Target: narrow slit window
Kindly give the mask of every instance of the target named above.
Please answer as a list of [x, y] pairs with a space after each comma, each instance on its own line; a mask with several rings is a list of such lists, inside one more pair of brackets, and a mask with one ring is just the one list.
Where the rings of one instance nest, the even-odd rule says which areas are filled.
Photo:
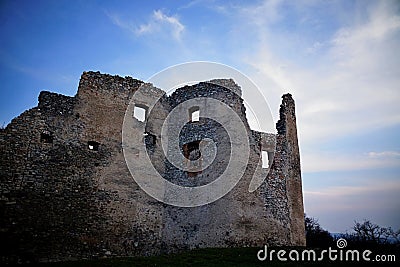
[[266, 151], [262, 151], [262, 155], [261, 153], [262, 159], [262, 168], [269, 168], [268, 152]]
[[200, 112], [199, 107], [194, 107], [189, 110], [190, 120], [192, 122], [198, 122], [200, 118]]
[[134, 117], [140, 121], [143, 122], [146, 120], [147, 111], [147, 107], [143, 105], [135, 105], [134, 110]]

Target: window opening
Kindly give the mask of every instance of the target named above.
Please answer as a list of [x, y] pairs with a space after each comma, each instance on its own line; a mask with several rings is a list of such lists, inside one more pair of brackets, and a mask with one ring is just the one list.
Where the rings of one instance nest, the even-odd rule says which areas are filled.
[[89, 149], [94, 151], [98, 151], [100, 143], [99, 143], [95, 141], [88, 141], [88, 147]]
[[[199, 159], [200, 159], [200, 162], [198, 162], [196, 163], [201, 165], [201, 155], [199, 144], [200, 146], [200, 141], [198, 140], [199, 141], [195, 141], [185, 144], [184, 144], [182, 148], [184, 157], [189, 160], [188, 164], [194, 164], [190, 161], [195, 161]], [[195, 172], [196, 171], [192, 172], [189, 171], [188, 174], [189, 177], [193, 177], [196, 176], [201, 173], [201, 171]]]
[[43, 132], [42, 132], [40, 137], [40, 141], [44, 143], [53, 143], [53, 137], [50, 132], [46, 131], [45, 131]]
[[154, 146], [156, 143], [156, 137], [155, 135], [148, 132], [146, 132], [143, 134], [144, 138], [144, 142], [146, 145], [150, 145]]
[[189, 111], [190, 121], [193, 122], [198, 122], [200, 118], [200, 112], [199, 107], [192, 107]]
[[268, 155], [269, 156], [267, 151], [262, 151], [262, 168], [269, 168], [269, 161], [268, 157], [269, 159]]
[[185, 157], [186, 158], [190, 160], [195, 160], [199, 159], [201, 155], [199, 146], [200, 142], [201, 141], [194, 141], [183, 145], [183, 153]]
[[134, 117], [140, 121], [143, 122], [147, 119], [147, 107], [143, 105], [137, 104], [134, 108]]

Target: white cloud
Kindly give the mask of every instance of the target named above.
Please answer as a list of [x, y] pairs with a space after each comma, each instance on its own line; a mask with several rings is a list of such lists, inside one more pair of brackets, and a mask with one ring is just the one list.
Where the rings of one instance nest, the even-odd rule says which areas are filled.
[[275, 22], [282, 18], [278, 10], [283, 1], [281, 0], [271, 0], [267, 1], [262, 1], [259, 5], [249, 6], [248, 7], [244, 6], [239, 7], [240, 13], [249, 19], [253, 23], [257, 26], [264, 26], [267, 24]]
[[121, 19], [119, 15], [106, 12], [106, 14], [111, 20], [115, 25], [125, 30], [128, 30], [138, 36], [142, 35], [155, 34], [164, 34], [166, 33], [171, 36], [177, 41], [180, 41], [185, 28], [186, 27], [182, 24], [177, 16], [170, 16], [166, 14], [161, 10], [154, 10], [148, 22], [144, 24], [137, 26], [130, 22]]
[[345, 153], [347, 154], [321, 152], [321, 151], [316, 150], [313, 152], [309, 151], [306, 153], [302, 153], [302, 171], [308, 173], [314, 172], [337, 171], [344, 171], [359, 170], [383, 168], [400, 167], [400, 153], [392, 151], [376, 152], [371, 152], [363, 154], [357, 154]]
[[371, 158], [385, 158], [400, 157], [400, 152], [394, 151], [384, 151], [380, 152], [369, 152], [368, 155]]
[[306, 50], [307, 53], [311, 54], [315, 54], [323, 45], [321, 42], [317, 41], [313, 43], [312, 46], [308, 47]]
[[393, 31], [397, 31], [400, 27], [400, 16], [395, 13], [391, 14], [392, 10], [389, 10], [393, 7], [388, 5], [389, 1], [387, 3], [383, 2], [376, 6], [370, 11], [369, 16], [367, 23], [361, 23], [360, 25], [356, 25], [352, 27], [346, 27], [342, 28], [337, 32], [335, 37], [332, 41], [338, 46], [348, 46], [357, 47], [364, 44], [359, 42], [371, 41], [375, 40], [376, 41], [383, 40], [389, 34]]
[[165, 14], [160, 10], [154, 10], [151, 19], [149, 23], [140, 25], [136, 32], [139, 35], [144, 34], [148, 34], [156, 32], [160, 32], [162, 29], [167, 28], [171, 33], [176, 40], [180, 40], [182, 32], [183, 32], [185, 28], [183, 24], [179, 21], [178, 17], [174, 16], [169, 16]]
[[304, 192], [306, 195], [321, 196], [336, 198], [341, 198], [345, 196], [355, 196], [361, 194], [365, 194], [371, 192], [375, 192], [400, 191], [400, 184], [396, 182], [385, 182], [383, 183], [379, 181], [379, 183], [375, 182], [375, 183], [364, 184], [356, 186], [339, 186], [327, 187], [321, 190], [316, 191], [310, 190], [305, 190]]
[[203, 3], [207, 1], [201, 0], [192, 0], [194, 1], [190, 1], [190, 2], [183, 5], [184, 6], [179, 7], [179, 9], [185, 9], [189, 8], [196, 7], [201, 4], [205, 4]]
[[[321, 40], [317, 37], [302, 37], [300, 32], [283, 32], [275, 31], [273, 25], [264, 20], [263, 28], [258, 29], [259, 41], [258, 50], [252, 55], [248, 55], [246, 62], [254, 67], [258, 72], [254, 74], [256, 82], [260, 84], [267, 84], [272, 79], [281, 92], [288, 91], [292, 92], [297, 104], [298, 126], [301, 142], [309, 143], [329, 140], [342, 136], [362, 131], [396, 125], [400, 123], [400, 108], [398, 104], [400, 100], [399, 80], [400, 74], [400, 62], [398, 58], [400, 47], [400, 15], [396, 12], [397, 2], [373, 2], [364, 19], [343, 27], [339, 27], [328, 40]], [[280, 8], [275, 5], [273, 10]], [[280, 68], [284, 64], [287, 68]], [[281, 52], [286, 51], [288, 56]], [[309, 58], [311, 53], [313, 58]]]
[[111, 20], [113, 24], [121, 28], [122, 29], [127, 30], [133, 32], [135, 31], [135, 26], [130, 22], [123, 20], [118, 14], [105, 11], [106, 16]]

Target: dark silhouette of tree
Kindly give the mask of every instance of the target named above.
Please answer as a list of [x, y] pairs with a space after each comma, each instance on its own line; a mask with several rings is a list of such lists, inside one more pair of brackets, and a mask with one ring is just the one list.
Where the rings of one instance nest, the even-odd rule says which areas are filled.
[[373, 223], [368, 220], [365, 221], [361, 223], [359, 222], [355, 222], [353, 229], [354, 230], [356, 235], [361, 241], [366, 242], [370, 242], [379, 244], [380, 243], [387, 243], [387, 241], [390, 235], [390, 233], [389, 229], [385, 228]]
[[400, 229], [396, 231], [389, 227], [382, 227], [374, 223], [369, 220], [365, 220], [361, 222], [354, 221], [353, 231], [342, 236], [355, 245], [361, 246], [365, 246], [392, 245], [400, 245]]
[[326, 247], [331, 246], [334, 240], [330, 233], [326, 230], [321, 227], [317, 219], [316, 219], [312, 217], [307, 217], [305, 214], [305, 223], [306, 241], [306, 245], [309, 247]]

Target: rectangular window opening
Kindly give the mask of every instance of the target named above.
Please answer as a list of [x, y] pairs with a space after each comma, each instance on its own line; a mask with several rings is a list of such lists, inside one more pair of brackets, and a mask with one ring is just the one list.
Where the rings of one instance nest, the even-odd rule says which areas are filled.
[[200, 145], [200, 140], [196, 140], [183, 145], [182, 148], [183, 153], [185, 157], [186, 158], [190, 160], [196, 160], [200, 158], [201, 156], [199, 145]]
[[98, 151], [100, 143], [99, 143], [95, 141], [88, 141], [88, 146], [89, 150]]
[[138, 120], [142, 122], [144, 122], [146, 120], [147, 112], [147, 107], [143, 105], [135, 105], [134, 110], [134, 117]]
[[194, 112], [193, 111], [191, 121], [194, 122], [198, 122], [200, 117], [200, 112], [199, 110]]
[[50, 132], [46, 131], [45, 131], [41, 133], [40, 140], [43, 143], [53, 143], [53, 137]]
[[269, 168], [268, 152], [266, 151], [262, 151], [262, 155], [261, 153], [262, 159], [262, 168]]
[[[189, 143], [183, 145], [182, 150], [185, 158], [189, 160], [187, 163], [189, 166], [196, 167], [200, 167], [198, 166], [192, 166], [193, 163], [190, 161], [194, 161], [199, 160], [197, 164], [195, 165], [200, 164], [201, 167], [201, 154], [199, 146], [200, 142], [200, 140], [196, 140], [198, 141], [193, 141]], [[203, 172], [200, 171], [188, 171], [188, 177], [194, 177]]]
[[193, 107], [189, 110], [190, 120], [192, 122], [198, 122], [200, 118], [200, 112], [199, 107]]

